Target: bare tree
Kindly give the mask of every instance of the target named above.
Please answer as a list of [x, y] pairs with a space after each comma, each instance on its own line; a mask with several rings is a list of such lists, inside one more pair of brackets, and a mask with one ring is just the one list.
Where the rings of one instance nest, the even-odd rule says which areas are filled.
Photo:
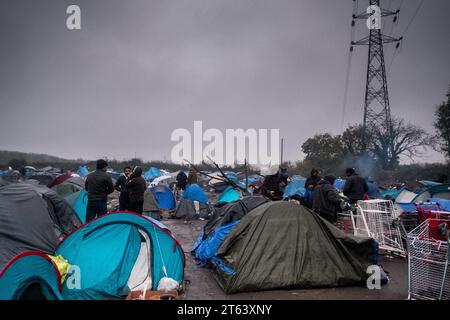
[[422, 155], [424, 150], [428, 147], [433, 147], [436, 143], [435, 139], [423, 129], [415, 124], [407, 123], [402, 119], [398, 118], [393, 118], [391, 121], [391, 127], [387, 126], [382, 128], [373, 126], [370, 131], [370, 151], [379, 162], [384, 169], [395, 169], [399, 164], [401, 156], [405, 156], [411, 159]]

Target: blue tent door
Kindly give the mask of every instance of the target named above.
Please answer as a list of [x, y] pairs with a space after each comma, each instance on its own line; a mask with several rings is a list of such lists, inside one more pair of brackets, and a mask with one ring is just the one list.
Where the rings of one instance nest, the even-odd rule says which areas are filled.
[[150, 189], [150, 190], [155, 197], [158, 204], [159, 209], [166, 210], [172, 210], [176, 208], [176, 201], [174, 196], [171, 190], [166, 186], [164, 186], [160, 185], [162, 186], [157, 186]]

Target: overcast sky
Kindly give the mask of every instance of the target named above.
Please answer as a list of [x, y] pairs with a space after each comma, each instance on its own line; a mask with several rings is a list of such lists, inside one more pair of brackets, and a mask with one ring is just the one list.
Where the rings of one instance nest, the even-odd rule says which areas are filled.
[[[65, 157], [94, 159], [105, 156], [121, 159], [136, 156], [146, 159], [170, 159], [170, 152], [174, 144], [169, 138], [175, 128], [193, 129], [193, 120], [202, 120], [205, 128], [278, 128], [285, 141], [285, 159], [296, 160], [301, 158], [300, 146], [309, 137], [320, 132], [340, 133], [341, 127], [345, 78], [349, 45], [352, 0], [133, 0], [125, 1], [101, 0], [89, 1], [41, 0], [37, 1], [3, 0], [0, 12], [0, 149], [44, 153]], [[450, 0], [427, 0], [412, 23], [388, 74], [388, 82], [392, 114], [401, 116], [433, 133], [434, 109], [444, 99], [450, 80]], [[348, 101], [343, 124], [360, 122], [362, 118], [366, 71], [367, 47], [356, 47], [352, 59]], [[383, 32], [396, 36], [402, 35], [421, 0], [404, 0], [398, 25], [392, 28], [387, 17]], [[74, 3], [81, 7], [81, 30], [69, 31], [66, 27], [66, 7]], [[364, 21], [358, 21], [356, 38], [365, 36], [368, 32]], [[421, 161], [443, 161], [442, 155], [430, 151]], [[386, 1], [381, 6], [397, 9], [402, 0]], [[394, 46], [387, 44], [385, 60], [390, 64]], [[369, 1], [359, 0], [360, 12]]]

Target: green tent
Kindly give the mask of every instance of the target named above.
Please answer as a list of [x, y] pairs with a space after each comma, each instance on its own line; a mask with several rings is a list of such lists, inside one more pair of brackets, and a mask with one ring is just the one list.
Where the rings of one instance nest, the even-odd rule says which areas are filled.
[[292, 288], [335, 287], [339, 286], [364, 285], [368, 276], [366, 272], [368, 265], [378, 264], [377, 257], [378, 245], [375, 240], [368, 238], [358, 238], [344, 233], [307, 208], [294, 202], [280, 201], [265, 203], [248, 213], [226, 238], [219, 249], [217, 255], [212, 262], [215, 269], [215, 278], [226, 293]]

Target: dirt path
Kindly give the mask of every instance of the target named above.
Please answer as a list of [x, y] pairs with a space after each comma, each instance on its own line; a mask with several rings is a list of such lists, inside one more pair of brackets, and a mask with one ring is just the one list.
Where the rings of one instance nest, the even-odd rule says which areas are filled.
[[206, 222], [198, 220], [186, 223], [182, 220], [169, 219], [161, 221], [167, 225], [174, 235], [180, 242], [185, 252], [186, 260], [185, 277], [190, 283], [188, 286], [183, 298], [187, 300], [224, 300], [231, 299], [240, 300], [257, 299], [261, 300], [268, 299], [282, 300], [309, 299], [348, 299], [352, 300], [375, 299], [391, 300], [398, 299], [406, 299], [408, 289], [407, 266], [407, 261], [402, 259], [397, 258], [381, 257], [380, 262], [390, 274], [392, 279], [388, 285], [382, 286], [382, 290], [369, 290], [364, 287], [355, 287], [301, 290], [280, 290], [257, 292], [240, 293], [231, 295], [225, 295], [214, 279], [211, 270], [197, 266], [193, 257], [190, 253], [190, 251], [202, 228]]

